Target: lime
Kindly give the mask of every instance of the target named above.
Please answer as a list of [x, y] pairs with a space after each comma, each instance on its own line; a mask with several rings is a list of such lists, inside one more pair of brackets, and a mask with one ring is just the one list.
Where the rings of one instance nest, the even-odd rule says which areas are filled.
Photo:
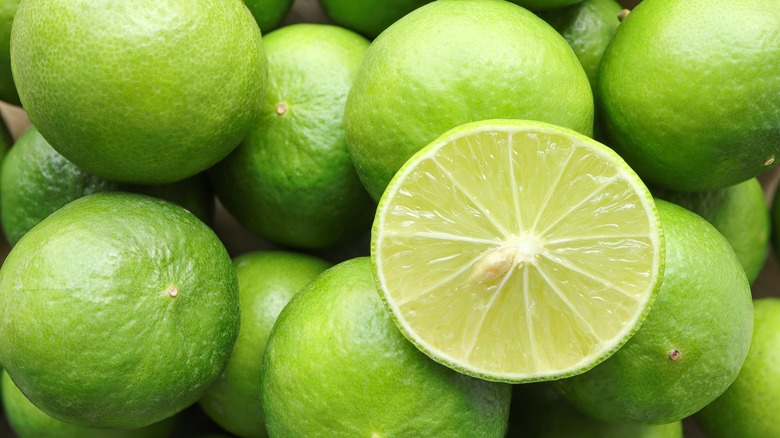
[[709, 223], [697, 215], [679, 206], [658, 199], [657, 205], [662, 221], [666, 242], [666, 269], [662, 285], [652, 309], [639, 330], [621, 349], [600, 365], [584, 374], [560, 381], [560, 386], [567, 398], [586, 414], [608, 421], [628, 421], [658, 424], [674, 422], [693, 414], [722, 394], [737, 376], [750, 346], [753, 317], [750, 286], [736, 256], [725, 238]]
[[117, 190], [132, 191], [162, 198], [182, 205], [206, 223], [210, 223], [213, 215], [214, 201], [208, 180], [203, 174], [178, 182], [164, 185], [148, 186], [140, 186], [116, 183], [87, 173], [70, 162], [52, 148], [34, 127], [29, 127], [9, 152], [0, 172], [0, 216], [6, 236], [12, 246], [34, 226], [49, 215], [69, 202], [91, 193]]
[[392, 180], [379, 205], [373, 229], [371, 252], [383, 297], [401, 331], [420, 349], [439, 362], [464, 373], [491, 380], [518, 382], [555, 379], [584, 372], [616, 351], [639, 327], [659, 286], [663, 268], [663, 238], [651, 194], [632, 171], [612, 150], [574, 131], [539, 122], [500, 120], [469, 123], [446, 133], [412, 157]]
[[325, 13], [335, 23], [360, 33], [370, 38], [374, 38], [392, 24], [410, 12], [433, 0], [319, 0]]
[[76, 165], [93, 174], [117, 181], [151, 184], [177, 181], [205, 170], [226, 156], [248, 132], [257, 120], [266, 83], [267, 67], [260, 32], [252, 16], [240, 0], [206, 0], [195, 2], [188, 0], [130, 0], [118, 2], [96, 2], [92, 0], [24, 0], [17, 11], [12, 32], [12, 68], [21, 100], [32, 122], [55, 149]]
[[8, 150], [13, 144], [13, 140], [11, 134], [5, 121], [1, 115], [0, 118], [0, 163], [6, 155]]
[[511, 394], [511, 386], [472, 378], [453, 371], [428, 359], [400, 334], [389, 317], [376, 292], [369, 258], [357, 258], [342, 263], [326, 271], [295, 296], [280, 314], [269, 337], [261, 372], [261, 395], [269, 435], [283, 437], [418, 437], [422, 436], [461, 437], [504, 437]]
[[620, 22], [618, 16], [623, 7], [615, 0], [585, 0], [572, 6], [551, 11], [540, 12], [536, 14], [560, 33], [573, 49], [585, 71], [592, 89], [596, 89], [599, 67], [603, 54], [612, 38]]
[[175, 204], [141, 195], [113, 192], [88, 195], [70, 203], [42, 221], [22, 238], [11, 251], [0, 270], [0, 362], [25, 395], [44, 412], [57, 419], [90, 427], [111, 428], [138, 428], [167, 418], [198, 400], [226, 364], [239, 328], [239, 303], [237, 283], [228, 254], [215, 234], [193, 215]]
[[775, 254], [780, 255], [780, 184], [775, 189], [770, 212], [771, 230], [771, 237], [774, 248]]
[[284, 27], [265, 36], [264, 43], [268, 55], [270, 79], [260, 121], [233, 153], [214, 168], [211, 174], [217, 195], [225, 207], [245, 227], [272, 242], [303, 248], [321, 248], [354, 239], [369, 229], [375, 205], [361, 184], [350, 158], [345, 139], [343, 115], [346, 98], [368, 44], [366, 39], [353, 32], [335, 26], [314, 24], [298, 24]]
[[770, 216], [762, 188], [757, 179], [753, 178], [742, 183], [722, 189], [703, 192], [674, 192], [662, 189], [654, 190], [656, 196], [684, 207], [700, 215], [714, 226], [730, 243], [747, 275], [748, 281], [752, 284], [758, 276], [766, 259], [770, 237]]
[[533, 11], [542, 11], [562, 8], [582, 2], [584, 0], [510, 0], [513, 2], [523, 7]]
[[572, 50], [558, 33], [535, 15], [509, 2], [472, 0], [444, 0], [430, 3], [410, 13], [383, 32], [368, 49], [347, 100], [345, 118], [347, 144], [360, 179], [374, 198], [378, 199], [395, 173], [414, 153], [449, 129], [470, 121], [498, 118], [518, 118], [538, 120], [565, 126], [586, 134], [593, 132], [593, 101], [586, 75]]
[[697, 413], [697, 421], [711, 438], [727, 437], [759, 438], [780, 436], [780, 424], [777, 420], [777, 413], [780, 408], [780, 298], [766, 298], [754, 300], [754, 324], [752, 342], [746, 359], [737, 378], [724, 394]]
[[557, 393], [550, 382], [514, 385], [510, 413], [508, 438], [629, 438], [683, 438], [683, 427], [680, 421], [668, 424], [654, 425], [635, 423], [615, 423], [598, 420], [579, 412]]
[[773, 0], [714, 0], [703, 2], [668, 0], [642, 1], [619, 27], [605, 54], [601, 67], [599, 93], [603, 104], [609, 145], [619, 152], [647, 183], [679, 191], [703, 191], [723, 188], [750, 179], [773, 165], [780, 152], [780, 58], [780, 2]]
[[311, 256], [291, 252], [270, 251], [246, 254], [234, 259], [233, 264], [238, 279], [241, 310], [241, 327], [229, 362], [216, 382], [200, 400], [200, 405], [211, 418], [227, 431], [242, 437], [267, 437], [261, 403], [259, 375], [266, 342], [278, 315], [295, 294], [331, 265], [327, 262]]
[[18, 438], [164, 438], [169, 436], [176, 423], [175, 417], [170, 417], [157, 423], [137, 429], [126, 430], [118, 429], [99, 429], [89, 428], [57, 420], [47, 415], [30, 402], [12, 381], [6, 372], [2, 372], [2, 400], [8, 422]]
[[19, 97], [14, 82], [12, 75], [10, 49], [10, 44], [11, 28], [17, 8], [21, 0], [0, 0], [0, 100], [15, 105], [20, 105]]
[[244, 0], [245, 4], [255, 18], [257, 24], [263, 33], [268, 32], [276, 27], [280, 23], [292, 6], [294, 0]]

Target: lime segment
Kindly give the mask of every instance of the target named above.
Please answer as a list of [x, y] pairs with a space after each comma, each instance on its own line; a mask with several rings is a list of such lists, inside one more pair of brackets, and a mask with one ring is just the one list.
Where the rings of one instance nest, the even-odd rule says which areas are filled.
[[539, 122], [496, 120], [466, 124], [445, 134], [410, 159], [391, 182], [380, 203], [372, 235], [372, 252], [377, 283], [401, 331], [430, 357], [464, 373], [491, 380], [517, 382], [554, 379], [583, 372], [609, 356], [638, 328], [660, 283], [663, 267], [663, 238], [653, 200], [644, 184], [612, 150], [574, 131]]

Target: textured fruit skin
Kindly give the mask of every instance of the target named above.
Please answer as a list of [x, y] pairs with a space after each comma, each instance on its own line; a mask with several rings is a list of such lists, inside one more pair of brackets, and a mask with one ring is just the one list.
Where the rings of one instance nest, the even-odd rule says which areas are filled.
[[675, 192], [659, 189], [653, 191], [656, 196], [684, 207], [700, 215], [714, 226], [728, 240], [744, 269], [751, 284], [756, 280], [766, 260], [770, 237], [770, 214], [765, 199], [763, 190], [758, 180], [754, 178], [742, 183], [719, 190], [703, 192]]
[[619, 350], [607, 360], [584, 374], [559, 381], [559, 387], [568, 400], [584, 413], [606, 421], [628, 421], [656, 424], [672, 423], [693, 414], [722, 394], [737, 376], [750, 346], [753, 323], [751, 292], [744, 271], [727, 241], [713, 226], [697, 215], [683, 208], [661, 200], [656, 200], [666, 239], [666, 269], [663, 283], [653, 306], [638, 332]]
[[23, 393], [42, 410], [57, 419], [91, 427], [134, 428], [149, 425], [172, 415], [197, 401], [226, 364], [238, 331], [240, 310], [237, 283], [229, 256], [216, 235], [192, 214], [173, 204], [146, 196], [112, 192], [93, 194], [73, 201], [41, 222], [14, 246], [0, 270], [0, 362]]
[[592, 89], [596, 90], [599, 66], [604, 52], [620, 23], [618, 16], [621, 10], [621, 5], [614, 0], [586, 0], [566, 8], [543, 12], [537, 14], [561, 34], [573, 49], [585, 71]]
[[232, 261], [238, 278], [241, 312], [241, 321], [239, 333], [228, 363], [218, 379], [201, 399], [199, 403], [206, 414], [224, 429], [240, 437], [266, 437], [265, 420], [261, 406], [259, 377], [263, 355], [268, 337], [279, 313], [295, 294], [331, 265], [313, 256], [283, 251], [246, 253]]
[[118, 2], [83, 0], [26, 0], [17, 11], [12, 32], [12, 68], [21, 100], [32, 122], [55, 149], [76, 165], [93, 174], [117, 181], [150, 184], [177, 181], [201, 172], [226, 156], [242, 139], [257, 120], [266, 84], [267, 64], [258, 27], [241, 0], [206, 0], [193, 3], [186, 0], [133, 0]]
[[361, 184], [351, 161], [344, 134], [344, 105], [350, 88], [369, 42], [360, 35], [337, 26], [313, 24], [296, 24], [279, 29], [265, 36], [264, 41], [269, 61], [270, 80], [260, 120], [237, 148], [210, 172], [217, 196], [234, 217], [248, 229], [270, 241], [299, 248], [323, 248], [354, 239], [369, 230], [374, 211], [374, 203]]
[[44, 413], [29, 401], [13, 382], [6, 372], [2, 372], [2, 398], [3, 404], [9, 424], [18, 438], [164, 438], [169, 437], [176, 423], [175, 417], [170, 417], [157, 423], [142, 428], [129, 430], [115, 429], [94, 429], [60, 421], [53, 418]]
[[17, 106], [21, 104], [16, 89], [12, 75], [11, 65], [10, 46], [11, 27], [18, 6], [21, 0], [0, 0], [0, 100]]
[[250, 10], [263, 34], [267, 33], [274, 29], [280, 23], [292, 6], [293, 0], [244, 0], [246, 7]]
[[70, 162], [52, 148], [32, 125], [19, 139], [8, 153], [0, 172], [0, 217], [6, 237], [11, 245], [15, 245], [24, 234], [46, 217], [69, 202], [92, 193], [111, 191], [128, 191], [146, 194], [180, 204], [207, 224], [211, 222], [214, 211], [214, 200], [210, 185], [203, 174], [170, 184], [145, 186], [116, 183], [87, 173]]
[[362, 34], [369, 38], [375, 38], [384, 30], [396, 21], [415, 9], [431, 1], [429, 0], [320, 0], [320, 4], [327, 15], [334, 23]]
[[344, 262], [326, 271], [295, 296], [279, 316], [267, 344], [261, 375], [261, 395], [270, 437], [300, 437], [323, 436], [334, 437], [373, 436], [414, 437], [425, 436], [504, 437], [511, 393], [510, 385], [487, 382], [462, 375], [433, 362], [405, 340], [390, 319], [376, 291], [369, 258], [359, 258]]
[[347, 144], [360, 179], [374, 199], [378, 200], [391, 178], [410, 156], [449, 129], [470, 121], [505, 118], [539, 120], [570, 128], [587, 135], [592, 134], [593, 116], [593, 101], [586, 75], [572, 50], [561, 36], [542, 20], [526, 10], [509, 2], [470, 0], [444, 0], [430, 3], [410, 13], [383, 32], [369, 47], [347, 99], [345, 118]]
[[755, 438], [766, 438], [780, 436], [780, 424], [777, 420], [777, 413], [780, 408], [780, 328], [777, 324], [780, 320], [780, 298], [766, 298], [754, 300], [754, 328], [752, 341], [748, 355], [737, 379], [720, 397], [700, 411], [696, 416], [697, 421], [710, 438], [728, 437]]
[[679, 191], [699, 191], [719, 189], [747, 180], [768, 169], [780, 156], [780, 53], [780, 3], [774, 0], [685, 2], [673, 0], [651, 0], [640, 3], [620, 25], [604, 56], [598, 90], [603, 106], [609, 145], [619, 152], [647, 183]]

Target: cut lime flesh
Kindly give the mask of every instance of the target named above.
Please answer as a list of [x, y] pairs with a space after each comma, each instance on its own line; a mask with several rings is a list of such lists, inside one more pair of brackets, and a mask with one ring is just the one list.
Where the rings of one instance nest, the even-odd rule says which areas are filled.
[[499, 120], [470, 123], [450, 131], [412, 157], [396, 175], [380, 201], [372, 236], [372, 255], [378, 287], [401, 332], [432, 358], [464, 373], [491, 380], [519, 382], [558, 379], [586, 371], [616, 351], [639, 327], [659, 286], [663, 268], [663, 237], [652, 197], [642, 182], [614, 152], [593, 140], [569, 130], [538, 122]]

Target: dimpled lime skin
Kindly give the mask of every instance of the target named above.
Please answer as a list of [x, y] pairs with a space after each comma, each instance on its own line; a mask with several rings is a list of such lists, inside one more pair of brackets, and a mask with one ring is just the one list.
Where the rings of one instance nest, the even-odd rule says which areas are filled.
[[226, 156], [257, 122], [267, 78], [267, 63], [257, 23], [240, 0], [129, 0], [120, 2], [85, 0], [25, 0], [18, 8], [12, 32], [12, 68], [21, 100], [32, 122], [55, 149], [75, 164], [93, 174], [117, 181], [150, 184], [177, 181], [205, 170]]
[[656, 424], [672, 423], [693, 414], [722, 394], [737, 376], [750, 346], [753, 323], [751, 292], [745, 274], [728, 242], [712, 225], [697, 215], [683, 208], [661, 200], [656, 200], [666, 239], [666, 269], [663, 283], [653, 306], [638, 332], [615, 354], [588, 372], [559, 382], [564, 395], [579, 409], [589, 415], [607, 421], [628, 421]]
[[2, 400], [8, 422], [17, 438], [164, 438], [169, 437], [176, 423], [175, 416], [142, 428], [126, 430], [120, 429], [101, 429], [89, 428], [57, 420], [47, 415], [30, 402], [12, 381], [6, 372], [2, 372]]
[[262, 237], [273, 242], [300, 248], [323, 248], [354, 239], [369, 230], [374, 212], [374, 203], [361, 184], [351, 161], [344, 134], [344, 105], [351, 85], [369, 42], [358, 34], [333, 25], [297, 24], [279, 29], [265, 36], [264, 42], [268, 56], [270, 80], [260, 121], [233, 153], [214, 168], [210, 174], [217, 194], [222, 203], [241, 224]]
[[746, 273], [751, 284], [756, 280], [766, 260], [770, 237], [770, 214], [761, 185], [757, 179], [753, 178], [742, 183], [722, 189], [703, 192], [675, 192], [664, 190], [653, 190], [656, 196], [684, 207], [700, 215], [714, 226], [729, 241]]
[[11, 245], [15, 245], [24, 234], [46, 217], [71, 201], [92, 193], [111, 191], [132, 191], [168, 200], [184, 207], [206, 223], [210, 223], [214, 212], [214, 198], [207, 178], [202, 174], [170, 184], [145, 186], [116, 183], [87, 173], [70, 162], [52, 148], [34, 127], [29, 127], [8, 153], [0, 169], [0, 217], [6, 237]]
[[15, 105], [20, 105], [19, 97], [14, 82], [12, 75], [10, 49], [10, 40], [12, 23], [18, 6], [21, 0], [0, 0], [0, 100]]
[[266, 33], [272, 30], [280, 23], [292, 6], [293, 0], [244, 0], [245, 4], [252, 14], [262, 32]]
[[754, 301], [754, 325], [753, 338], [748, 355], [737, 379], [720, 397], [700, 411], [696, 416], [697, 421], [708, 436], [714, 438], [729, 437], [752, 438], [767, 438], [780, 436], [780, 424], [777, 420], [777, 413], [780, 408], [780, 298], [763, 298]]
[[689, 2], [673, 0], [651, 0], [641, 2], [621, 24], [605, 53], [601, 67], [598, 91], [603, 106], [609, 145], [619, 152], [646, 183], [680, 191], [702, 191], [723, 188], [749, 179], [766, 170], [780, 158], [780, 52], [780, 3], [775, 0], [715, 0], [703, 2]]
[[412, 12], [392, 25], [375, 40], [367, 52], [348, 97], [345, 115], [347, 143], [358, 174], [371, 195], [378, 200], [395, 172], [417, 151], [451, 128], [468, 122], [495, 118], [539, 120], [570, 128], [588, 135], [593, 131], [593, 100], [587, 78], [572, 49], [554, 29], [530, 12], [507, 1], [444, 0], [430, 3]]
[[199, 402], [205, 413], [224, 429], [240, 437], [266, 437], [265, 422], [260, 397], [260, 370], [266, 342], [277, 317], [284, 307], [295, 294], [331, 265], [323, 260], [309, 255], [284, 251], [246, 253], [232, 262], [238, 278], [241, 312], [240, 330], [230, 360], [218, 379]]
[[93, 194], [73, 201], [41, 222], [14, 246], [0, 270], [0, 362], [23, 393], [44, 412], [58, 419], [90, 427], [138, 428], [167, 418], [198, 400], [225, 366], [239, 328], [239, 300], [237, 282], [228, 253], [214, 233], [193, 215], [175, 204], [141, 195], [112, 192]]
[[320, 4], [328, 17], [335, 23], [360, 33], [369, 38], [376, 38], [379, 34], [396, 21], [415, 9], [431, 1], [432, 0], [320, 0]]
[[417, 437], [421, 436], [504, 437], [511, 395], [510, 385], [475, 379], [453, 371], [430, 360], [403, 337], [390, 318], [376, 290], [369, 258], [357, 258], [342, 263], [326, 271], [295, 296], [279, 315], [267, 345], [261, 373], [261, 394], [269, 435], [273, 437]]

